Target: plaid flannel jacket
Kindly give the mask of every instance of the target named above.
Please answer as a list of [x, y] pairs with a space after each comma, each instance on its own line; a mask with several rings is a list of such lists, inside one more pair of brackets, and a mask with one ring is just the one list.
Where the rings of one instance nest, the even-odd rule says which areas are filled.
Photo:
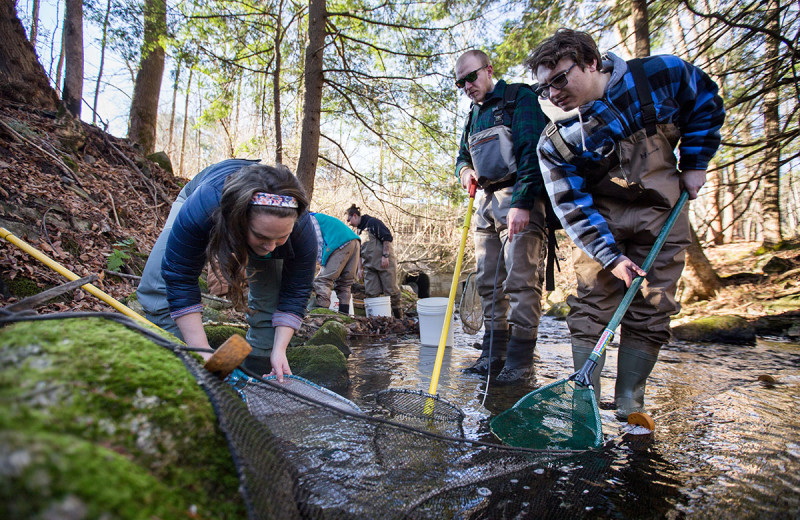
[[[620, 252], [604, 218], [596, 210], [585, 179], [605, 172], [589, 171], [592, 164], [609, 164], [602, 159], [616, 153], [618, 143], [643, 128], [642, 113], [632, 76], [625, 61], [608, 52], [609, 61], [604, 60], [604, 70], [613, 69], [604, 97], [580, 107], [580, 117], [574, 116], [556, 123], [560, 134], [577, 156], [567, 164], [557, 151], [551, 139], [543, 134], [539, 142], [538, 152], [545, 184], [556, 214], [570, 237], [582, 250], [606, 267], [616, 259]], [[680, 156], [679, 169], [683, 171], [693, 169], [705, 170], [720, 144], [720, 129], [724, 119], [723, 101], [717, 94], [717, 85], [700, 69], [674, 56], [665, 55], [645, 58], [643, 64], [653, 97], [658, 123], [671, 123], [678, 127], [681, 136], [678, 148]]]
[[[538, 99], [531, 89], [519, 88], [517, 95], [511, 125], [513, 150], [517, 165], [516, 180], [513, 191], [511, 207], [531, 210], [536, 197], [543, 191], [541, 171], [536, 153], [536, 146], [547, 121], [539, 105]], [[507, 83], [500, 79], [481, 105], [477, 116], [473, 122], [469, 115], [462, 135], [455, 171], [457, 175], [464, 166], [473, 167], [468, 140], [470, 133], [476, 133], [494, 126], [492, 108], [501, 103]]]

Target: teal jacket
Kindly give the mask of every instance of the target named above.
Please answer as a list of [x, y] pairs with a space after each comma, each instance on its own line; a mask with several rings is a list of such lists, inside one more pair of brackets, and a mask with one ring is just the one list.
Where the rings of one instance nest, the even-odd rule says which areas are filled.
[[352, 240], [360, 240], [359, 236], [344, 223], [340, 220], [331, 216], [319, 213], [309, 213], [318, 222], [318, 239], [319, 249], [318, 260], [321, 265], [325, 266], [331, 254], [348, 242]]

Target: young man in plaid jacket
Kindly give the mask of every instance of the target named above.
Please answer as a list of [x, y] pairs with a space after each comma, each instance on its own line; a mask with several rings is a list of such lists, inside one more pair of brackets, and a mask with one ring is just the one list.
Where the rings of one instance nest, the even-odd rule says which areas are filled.
[[[564, 111], [564, 119], [549, 124], [537, 148], [545, 184], [556, 215], [577, 247], [574, 262], [578, 282], [577, 295], [569, 297], [570, 311], [567, 321], [572, 335], [573, 362], [577, 371], [585, 362], [635, 276], [645, 274], [640, 267], [683, 189], [694, 199], [705, 182], [707, 166], [720, 144], [720, 128], [724, 119], [724, 109], [715, 84], [702, 70], [674, 56], [655, 56], [627, 62], [612, 54], [602, 58], [593, 39], [586, 33], [560, 28], [553, 36], [543, 41], [526, 61], [539, 85], [535, 92]], [[680, 310], [675, 295], [690, 237], [688, 214], [685, 208], [622, 321], [615, 393], [617, 416], [622, 420], [630, 413], [643, 410], [645, 385], [662, 345], [670, 341], [670, 317]], [[599, 393], [603, 357], [593, 373], [595, 392]], [[673, 152], [678, 147], [680, 163]]]

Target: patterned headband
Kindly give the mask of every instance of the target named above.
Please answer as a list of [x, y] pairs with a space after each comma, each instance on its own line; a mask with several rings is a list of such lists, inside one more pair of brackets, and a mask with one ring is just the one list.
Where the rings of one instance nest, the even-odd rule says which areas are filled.
[[294, 208], [298, 208], [298, 202], [294, 197], [261, 192], [255, 192], [250, 202], [250, 205], [267, 206]]

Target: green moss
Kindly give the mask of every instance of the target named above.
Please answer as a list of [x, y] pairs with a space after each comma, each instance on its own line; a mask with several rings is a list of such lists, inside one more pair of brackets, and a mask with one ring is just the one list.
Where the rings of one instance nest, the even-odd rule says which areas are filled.
[[546, 316], [550, 316], [560, 320], [566, 319], [567, 316], [570, 310], [570, 308], [568, 304], [564, 302], [560, 302], [552, 305], [545, 313]]
[[0, 488], [0, 515], [4, 518], [53, 518], [69, 504], [70, 510], [83, 509], [86, 518], [188, 518], [186, 507], [170, 489], [139, 466], [110, 449], [92, 444], [74, 436], [24, 431], [1, 431], [0, 436], [0, 461], [12, 470], [4, 473], [5, 483]]
[[328, 388], [346, 388], [348, 381], [347, 362], [343, 353], [334, 345], [303, 345], [287, 349], [287, 358], [294, 374], [308, 379]]
[[331, 309], [323, 308], [314, 308], [308, 312], [309, 315], [316, 316], [329, 316], [333, 319], [335, 319], [341, 323], [347, 324], [352, 323], [356, 320], [339, 312]]
[[329, 320], [320, 327], [306, 343], [308, 345], [334, 345], [343, 353], [345, 357], [349, 357], [351, 352], [347, 340], [348, 330], [343, 324], [333, 320]]
[[231, 326], [208, 326], [204, 327], [210, 346], [215, 349], [217, 348], [235, 333], [245, 338], [246, 334], [246, 330], [240, 328]]
[[204, 277], [200, 276], [198, 280], [199, 286], [201, 290], [201, 292], [206, 293], [208, 293], [208, 286], [207, 281]]
[[753, 328], [746, 319], [736, 316], [713, 316], [696, 320], [673, 328], [673, 335], [678, 339], [689, 341], [734, 343], [739, 344], [753, 344], [755, 340], [755, 333]]
[[37, 294], [43, 290], [42, 288], [38, 287], [34, 281], [24, 277], [17, 277], [13, 279], [4, 279], [4, 283], [13, 296], [22, 299]]
[[[98, 319], [68, 319], [18, 323], [0, 330], [0, 423], [0, 431], [21, 433], [26, 436], [52, 436], [58, 439], [76, 439], [93, 446], [81, 448], [80, 456], [91, 458], [97, 465], [107, 463], [106, 451], [116, 453], [139, 469], [135, 473], [126, 467], [123, 472], [159, 481], [170, 493], [164, 503], [177, 511], [186, 511], [194, 503], [209, 518], [235, 518], [245, 516], [243, 503], [238, 493], [238, 480], [227, 446], [207, 397], [179, 359], [170, 351], [154, 344], [146, 338], [114, 322]], [[136, 489], [104, 487], [111, 477], [87, 481], [81, 496], [89, 497], [118, 492], [127, 504], [117, 506], [113, 518], [152, 518], [149, 514], [138, 513], [141, 498]], [[59, 475], [49, 476], [44, 474], [55, 483]], [[129, 517], [122, 511], [135, 511]], [[67, 476], [73, 471], [64, 469]]]

